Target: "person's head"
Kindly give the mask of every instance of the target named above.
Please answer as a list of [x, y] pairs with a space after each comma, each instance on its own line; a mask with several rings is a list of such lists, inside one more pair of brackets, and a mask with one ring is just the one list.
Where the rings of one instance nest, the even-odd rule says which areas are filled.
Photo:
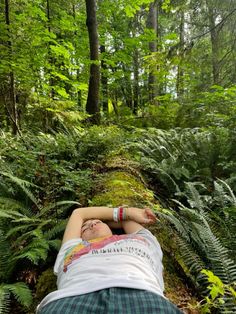
[[91, 219], [84, 222], [81, 228], [81, 238], [84, 240], [89, 240], [101, 237], [111, 236], [112, 234], [112, 232], [108, 225], [100, 220], [96, 219]]

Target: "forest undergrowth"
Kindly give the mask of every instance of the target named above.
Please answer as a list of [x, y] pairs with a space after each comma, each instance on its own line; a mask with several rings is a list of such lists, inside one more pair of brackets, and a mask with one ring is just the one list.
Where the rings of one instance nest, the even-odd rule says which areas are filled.
[[0, 163], [0, 209], [1, 223], [0, 262], [1, 266], [0, 313], [8, 313], [17, 300], [21, 312], [29, 313], [44, 294], [55, 288], [49, 279], [49, 286], [39, 290], [40, 275], [52, 266], [58, 250], [67, 218], [76, 206], [88, 206], [96, 193], [94, 183], [99, 181], [102, 174], [107, 171], [107, 160], [114, 160], [113, 168], [125, 171], [133, 171], [139, 180], [143, 180], [148, 188], [154, 193], [155, 200], [151, 203], [147, 200], [147, 206], [152, 206], [160, 220], [162, 229], [173, 235], [174, 243], [168, 240], [164, 241], [164, 248], [173, 255], [175, 260], [196, 291], [199, 301], [198, 308], [204, 313], [211, 312], [233, 313], [235, 306], [235, 289], [236, 269], [235, 264], [236, 190], [234, 132], [224, 127], [205, 130], [198, 128], [178, 128], [167, 130], [134, 128], [132, 132], [113, 126], [102, 127], [96, 126], [86, 129], [71, 129], [52, 134], [25, 135], [17, 138], [2, 132], [0, 143], [1, 156]]

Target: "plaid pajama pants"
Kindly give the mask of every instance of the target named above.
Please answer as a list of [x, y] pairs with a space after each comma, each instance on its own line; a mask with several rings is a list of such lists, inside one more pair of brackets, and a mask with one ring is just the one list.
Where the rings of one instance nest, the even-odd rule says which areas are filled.
[[83, 295], [62, 298], [58, 300], [49, 303], [40, 310], [39, 314], [88, 314], [92, 313], [99, 314], [150, 314], [158, 313], [163, 314], [181, 314], [182, 312], [173, 304], [164, 298], [158, 295], [148, 291], [135, 289], [123, 288], [117, 288], [115, 287], [101, 290]]

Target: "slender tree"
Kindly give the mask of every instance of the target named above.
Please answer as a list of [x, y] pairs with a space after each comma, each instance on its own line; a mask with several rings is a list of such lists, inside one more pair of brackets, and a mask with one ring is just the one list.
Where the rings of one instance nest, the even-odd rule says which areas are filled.
[[99, 123], [100, 118], [99, 105], [99, 86], [100, 76], [99, 57], [99, 53], [98, 32], [97, 28], [96, 5], [96, 0], [86, 0], [86, 11], [87, 17], [86, 24], [88, 29], [90, 49], [90, 61], [91, 59], [90, 72], [89, 85], [87, 101], [86, 106], [86, 110], [91, 116], [90, 122], [94, 123]]
[[[104, 113], [108, 113], [108, 84], [107, 71], [107, 67], [106, 62], [104, 59], [104, 57], [102, 57], [101, 64], [101, 76], [102, 94], [102, 108]], [[105, 45], [101, 45], [100, 48], [100, 50], [101, 54], [105, 55], [106, 49], [105, 50]]]
[[[149, 8], [149, 13], [147, 19], [147, 27], [152, 30], [153, 30], [154, 34], [157, 34], [157, 2], [156, 0], [152, 3], [150, 3]], [[154, 69], [150, 69], [149, 74], [148, 81], [149, 95], [149, 99], [150, 103], [155, 103], [155, 98], [157, 95], [157, 84], [155, 75], [155, 71]], [[150, 53], [155, 53], [157, 50], [157, 39], [155, 39], [150, 42], [149, 43], [149, 47]]]
[[184, 49], [184, 13], [183, 9], [181, 9], [180, 14], [179, 36], [179, 53], [178, 51], [179, 58], [179, 62], [177, 72], [177, 74], [176, 89], [178, 97], [179, 97], [183, 96], [184, 90], [184, 72], [183, 67]]
[[18, 135], [16, 134], [19, 133], [19, 127], [18, 114], [16, 98], [15, 84], [15, 80], [14, 71], [12, 67], [13, 61], [13, 57], [12, 44], [10, 32], [10, 11], [9, 0], [5, 0], [5, 21], [7, 28], [7, 33], [8, 37], [7, 42], [8, 53], [8, 57], [10, 65], [9, 78], [9, 102], [5, 100], [5, 105], [10, 119], [12, 123], [12, 131], [14, 135]]
[[217, 27], [216, 17], [217, 19], [217, 14], [214, 2], [210, 0], [207, 0], [206, 3], [208, 11], [209, 26], [210, 30], [210, 35], [212, 51], [212, 64], [213, 80], [213, 84], [219, 84], [220, 78], [219, 54], [219, 24]]

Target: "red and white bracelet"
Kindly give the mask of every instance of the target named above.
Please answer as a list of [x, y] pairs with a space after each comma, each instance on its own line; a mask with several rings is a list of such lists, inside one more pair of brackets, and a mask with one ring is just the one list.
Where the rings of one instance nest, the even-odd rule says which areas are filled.
[[126, 218], [126, 212], [125, 208], [121, 207], [117, 207], [119, 208], [113, 208], [113, 221], [115, 222], [124, 221]]

